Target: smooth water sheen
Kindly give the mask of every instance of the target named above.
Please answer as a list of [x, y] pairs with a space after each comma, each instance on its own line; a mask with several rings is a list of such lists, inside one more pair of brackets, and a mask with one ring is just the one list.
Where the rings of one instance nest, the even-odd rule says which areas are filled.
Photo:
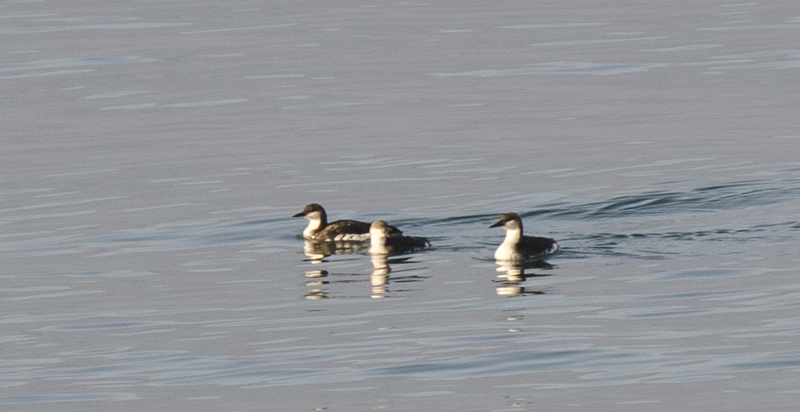
[[[800, 399], [800, 99], [799, 14], [793, 2], [534, 2], [356, 3], [163, 1], [81, 2], [72, 0], [0, 3], [0, 79], [5, 97], [0, 103], [0, 405], [3, 410], [342, 411], [554, 411], [795, 410]], [[367, 255], [364, 243], [323, 250], [302, 241], [303, 219], [290, 217], [312, 201], [326, 206], [330, 219], [384, 220], [433, 243], [432, 249], [387, 259]], [[504, 230], [490, 227], [504, 211], [522, 215], [526, 234], [554, 237], [562, 247], [556, 255], [524, 265], [498, 265], [491, 259]]]

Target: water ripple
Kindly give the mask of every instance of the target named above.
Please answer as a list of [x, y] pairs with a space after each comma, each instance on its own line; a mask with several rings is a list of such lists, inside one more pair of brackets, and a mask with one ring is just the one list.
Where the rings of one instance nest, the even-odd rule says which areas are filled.
[[669, 214], [679, 212], [703, 212], [721, 210], [743, 209], [750, 207], [792, 202], [800, 197], [800, 182], [788, 181], [777, 183], [769, 183], [765, 181], [743, 181], [718, 185], [702, 187], [686, 192], [656, 192], [617, 197], [606, 201], [573, 207], [557, 214], [563, 216], [575, 215], [590, 219], [623, 217], [628, 218], [634, 215], [661, 214]]
[[127, 30], [150, 29], [169, 27], [183, 26], [190, 25], [190, 23], [158, 23], [153, 22], [149, 23], [118, 23], [96, 24], [91, 24], [68, 26], [39, 26], [23, 27], [0, 29], [0, 35], [31, 34], [51, 33], [68, 31], [91, 30]]
[[98, 56], [96, 57], [88, 57], [66, 58], [33, 61], [17, 63], [4, 63], [0, 64], [0, 72], [6, 72], [28, 70], [38, 70], [58, 68], [103, 65], [107, 65], [139, 63], [151, 62], [155, 60], [143, 58], [138, 56]]
[[611, 63], [567, 62], [554, 62], [542, 64], [534, 65], [525, 68], [481, 70], [463, 72], [441, 73], [428, 73], [431, 75], [441, 77], [504, 77], [524, 75], [614, 75], [647, 71], [658, 68], [665, 67], [665, 63], [651, 63], [633, 64]]
[[0, 404], [5, 405], [37, 404], [42, 403], [80, 402], [117, 401], [128, 401], [138, 399], [136, 395], [131, 393], [100, 392], [102, 393], [92, 393], [72, 394], [68, 393], [52, 394], [25, 395], [13, 396], [0, 396]]

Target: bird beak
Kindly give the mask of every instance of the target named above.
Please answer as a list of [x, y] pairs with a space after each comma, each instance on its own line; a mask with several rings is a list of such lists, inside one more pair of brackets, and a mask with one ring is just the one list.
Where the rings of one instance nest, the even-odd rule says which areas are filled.
[[502, 226], [506, 223], [501, 220], [491, 225], [489, 228], [493, 228]]
[[301, 212], [299, 213], [298, 213], [292, 216], [293, 217], [301, 217], [305, 216], [305, 213]]

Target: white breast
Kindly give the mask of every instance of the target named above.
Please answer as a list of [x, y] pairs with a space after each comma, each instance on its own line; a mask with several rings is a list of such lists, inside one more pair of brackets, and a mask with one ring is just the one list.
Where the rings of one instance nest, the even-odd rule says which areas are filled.
[[524, 257], [519, 254], [516, 248], [516, 246], [522, 235], [521, 230], [512, 230], [506, 230], [506, 236], [502, 244], [499, 246], [494, 255], [496, 260], [516, 260]]
[[319, 229], [321, 224], [321, 220], [317, 219], [308, 219], [309, 223], [303, 232], [303, 237], [308, 239], [312, 238], [316, 234]]
[[497, 260], [515, 260], [521, 257], [518, 253], [515, 247], [515, 244], [511, 244], [508, 242], [503, 242], [498, 248], [495, 253], [493, 257]]

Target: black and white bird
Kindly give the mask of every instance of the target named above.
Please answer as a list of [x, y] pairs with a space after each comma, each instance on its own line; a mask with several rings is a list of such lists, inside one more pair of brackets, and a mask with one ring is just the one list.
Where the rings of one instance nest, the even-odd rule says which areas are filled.
[[[352, 220], [339, 220], [328, 224], [327, 215], [323, 207], [317, 203], [312, 203], [305, 206], [301, 212], [292, 216], [295, 217], [303, 217], [309, 221], [308, 225], [303, 232], [303, 238], [311, 240], [334, 241], [364, 241], [370, 239], [370, 224], [363, 222]], [[393, 236], [403, 234], [400, 230], [390, 225], [390, 234]]]
[[377, 220], [370, 225], [370, 246], [369, 253], [376, 255], [396, 254], [410, 252], [428, 247], [430, 243], [425, 237], [399, 236], [390, 236], [390, 227], [385, 221]]
[[514, 213], [507, 213], [502, 215], [496, 223], [489, 228], [502, 227], [506, 230], [506, 237], [494, 254], [495, 260], [506, 261], [515, 261], [524, 260], [529, 258], [556, 252], [559, 247], [558, 243], [554, 240], [549, 238], [541, 237], [523, 236], [523, 225], [520, 217]]

